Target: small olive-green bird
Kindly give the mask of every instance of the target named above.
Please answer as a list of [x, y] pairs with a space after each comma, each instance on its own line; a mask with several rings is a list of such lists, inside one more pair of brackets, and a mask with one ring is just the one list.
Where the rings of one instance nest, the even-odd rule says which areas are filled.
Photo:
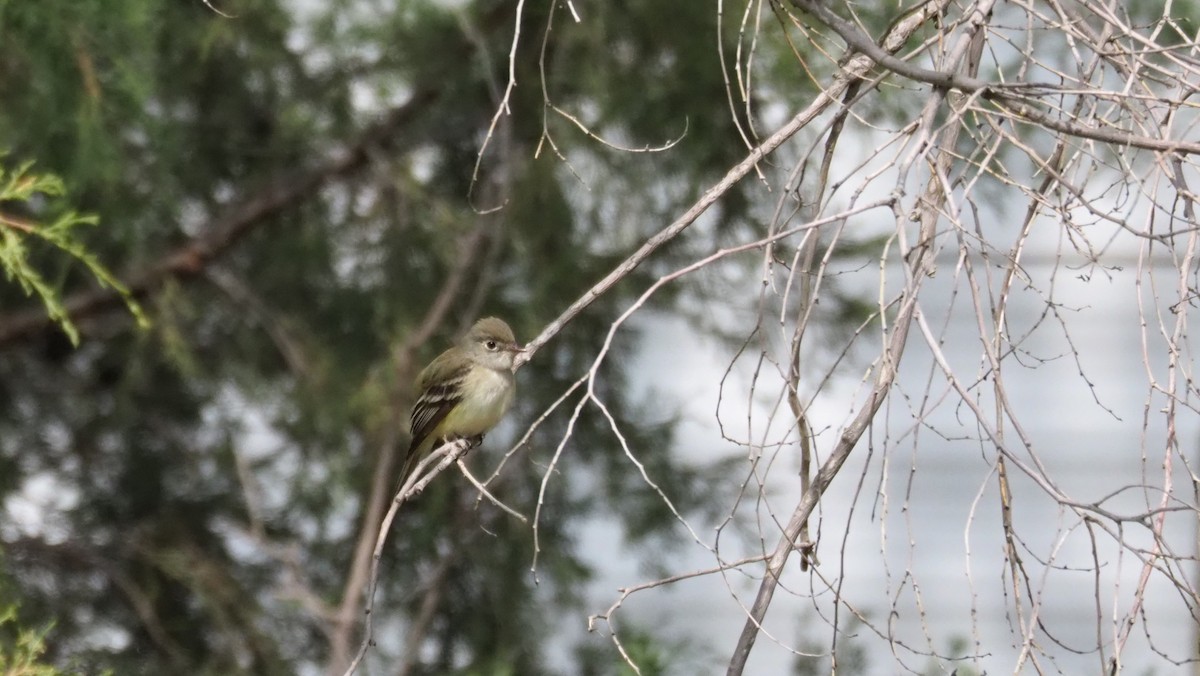
[[412, 439], [400, 477], [402, 484], [418, 463], [441, 441], [462, 438], [480, 437], [498, 423], [510, 406], [515, 395], [514, 360], [524, 349], [516, 341], [511, 328], [501, 319], [490, 317], [478, 320], [458, 343], [438, 356], [418, 375], [417, 388], [420, 393], [411, 413], [411, 427]]

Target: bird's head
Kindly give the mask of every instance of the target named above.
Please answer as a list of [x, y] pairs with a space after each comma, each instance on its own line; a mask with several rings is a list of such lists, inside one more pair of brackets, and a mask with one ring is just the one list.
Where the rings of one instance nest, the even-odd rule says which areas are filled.
[[460, 344], [477, 362], [496, 370], [511, 370], [516, 356], [525, 349], [515, 339], [513, 332], [507, 323], [497, 317], [488, 317], [479, 320], [472, 326]]

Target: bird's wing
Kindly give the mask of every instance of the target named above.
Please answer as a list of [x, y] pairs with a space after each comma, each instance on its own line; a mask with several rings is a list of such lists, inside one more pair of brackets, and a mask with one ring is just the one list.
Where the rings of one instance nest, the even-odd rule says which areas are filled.
[[419, 397], [412, 410], [410, 422], [412, 438], [408, 454], [414, 453], [438, 425], [461, 400], [461, 383], [468, 370], [468, 364], [461, 364], [457, 368], [448, 363], [447, 352], [439, 356], [422, 371], [418, 379]]

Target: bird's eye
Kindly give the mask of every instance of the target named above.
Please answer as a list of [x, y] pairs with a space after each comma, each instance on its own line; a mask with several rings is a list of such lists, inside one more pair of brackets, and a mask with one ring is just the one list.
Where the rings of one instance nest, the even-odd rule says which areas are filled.
[[493, 351], [497, 349], [497, 342], [494, 340], [489, 340], [484, 343], [486, 347], [489, 351]]

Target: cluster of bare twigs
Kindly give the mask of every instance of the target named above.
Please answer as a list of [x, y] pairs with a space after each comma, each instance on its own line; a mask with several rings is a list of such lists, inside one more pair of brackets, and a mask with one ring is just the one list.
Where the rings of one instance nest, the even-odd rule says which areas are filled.
[[[789, 420], [751, 405], [746, 434], [736, 439], [750, 451], [749, 473], [722, 529], [734, 528], [740, 504], [770, 502], [768, 475], [778, 453], [800, 449], [805, 485], [787, 520], [772, 516], [745, 537], [762, 543], [758, 554], [729, 556], [681, 513], [676, 516], [714, 565], [626, 588], [608, 611], [591, 619], [610, 622], [628, 596], [695, 578], [759, 569], [760, 580], [727, 671], [740, 674], [760, 633], [800, 655], [763, 623], [777, 588], [811, 599], [832, 627], [828, 656], [834, 661], [844, 615], [864, 624], [901, 663], [916, 656], [951, 664], [1002, 659], [1003, 669], [1054, 671], [1057, 653], [1091, 655], [1106, 672], [1120, 669], [1127, 644], [1139, 625], [1152, 651], [1174, 664], [1194, 659], [1193, 651], [1155, 646], [1156, 627], [1145, 610], [1148, 591], [1157, 582], [1173, 589], [1185, 616], [1198, 617], [1193, 577], [1196, 472], [1180, 436], [1179, 415], [1196, 408], [1187, 332], [1196, 291], [1195, 132], [1200, 63], [1195, 40], [1172, 16], [1135, 17], [1123, 3], [917, 3], [876, 36], [857, 18], [822, 2], [746, 3], [729, 88], [733, 114], [751, 121], [753, 57], [757, 45], [773, 38], [761, 16], [773, 15], [784, 38], [805, 38], [829, 54], [830, 64], [815, 63], [795, 52], [821, 92], [765, 140], [745, 126], [748, 156], [689, 209], [577, 302], [533, 342], [538, 346], [664, 242], [681, 234], [732, 185], [755, 170], [778, 200], [766, 235], [715, 252], [659, 280], [611, 326], [613, 334], [659, 287], [751, 248], [765, 254], [759, 310], [737, 359], [759, 350], [750, 393], [788, 403]], [[926, 613], [912, 566], [888, 585], [888, 622], [874, 622], [836, 571], [818, 571], [805, 595], [783, 581], [792, 550], [814, 558], [808, 523], [826, 490], [871, 429], [882, 436], [881, 495], [874, 509], [890, 511], [888, 452], [906, 442], [922, 448], [926, 437], [948, 439], [964, 426], [986, 469], [976, 497], [957, 517], [969, 542], [986, 516], [999, 514], [999, 524], [983, 536], [1002, 544], [1006, 583], [1000, 590], [1015, 652], [1009, 654], [981, 634], [975, 605], [983, 594], [966, 550], [965, 593], [972, 598], [971, 650], [965, 655], [942, 654], [926, 628], [923, 649], [897, 631], [891, 618]], [[1005, 374], [1044, 363], [1030, 337], [1054, 327], [1096, 407], [1107, 411], [1077, 348], [1077, 331], [1059, 294], [1064, 277], [1110, 275], [1131, 264], [1138, 312], [1123, 319], [1142, 328], [1142, 355], [1120, 355], [1144, 364], [1146, 393], [1140, 444], [1122, 449], [1143, 474], [1106, 485], [1101, 499], [1076, 498], [1026, 427], [1031, 413], [1014, 400]], [[812, 414], [848, 362], [840, 357], [824, 373], [804, 366], [807, 341], [836, 256], [873, 227], [885, 243], [877, 254], [877, 307], [837, 352], [843, 356], [870, 337], [876, 346], [862, 390], [843, 420], [814, 420]], [[1054, 579], [1068, 569], [1084, 573], [1094, 602], [1094, 644], [1078, 647], [1047, 620]], [[974, 373], [946, 350], [952, 316], [967, 316], [977, 329]], [[896, 87], [923, 103], [911, 117], [890, 125], [876, 120], [872, 104]], [[606, 411], [593, 386], [607, 348], [564, 399]], [[1014, 511], [1049, 498], [1059, 518], [1052, 528], [1014, 518]], [[916, 350], [928, 367], [914, 393], [897, 379], [903, 356]], [[780, 180], [761, 163], [794, 139], [807, 139]], [[925, 281], [940, 269], [952, 288], [950, 300], [925, 291]], [[1076, 566], [1065, 545], [1083, 532], [1090, 561]], [[614, 423], [613, 432], [649, 485], [656, 486]], [[1031, 326], [1012, 316], [1032, 304], [1040, 307]], [[842, 572], [853, 522], [849, 516], [840, 540]], [[850, 136], [875, 143], [867, 154], [847, 143]], [[939, 410], [956, 410], [959, 423], [942, 426]], [[777, 337], [787, 343], [786, 358], [776, 357], [770, 340]], [[854, 503], [872, 470], [862, 464]], [[614, 628], [611, 639], [636, 671]], [[908, 407], [884, 405], [900, 391]], [[1053, 543], [1040, 549], [1030, 542], [1047, 536]]]
[[[666, 502], [709, 565], [627, 587], [590, 625], [607, 622], [614, 644], [636, 672], [613, 621], [628, 598], [701, 577], [726, 586], [744, 617], [744, 629], [730, 644], [729, 674], [742, 674], [760, 634], [798, 656], [806, 652], [774, 630], [766, 615], [780, 591], [805, 601], [830, 627], [825, 656], [835, 662], [849, 617], [905, 668], [927, 658], [948, 671], [961, 661], [1002, 671], [1055, 671], [1062, 656], [1084, 655], [1106, 673], [1120, 670], [1132, 640], [1171, 665], [1195, 660], [1193, 637], [1183, 648], [1159, 645], [1162, 627], [1148, 607], [1154, 589], [1165, 589], [1180, 616], [1200, 619], [1200, 601], [1194, 580], [1198, 467], [1189, 451], [1198, 395], [1188, 337], [1198, 290], [1195, 196], [1200, 55], [1192, 22], [1168, 2], [1151, 12], [1117, 0], [1083, 3], [1037, 0], [912, 3], [880, 31], [851, 4], [799, 0], [752, 0], [738, 6], [718, 1], [717, 22], [736, 21], [737, 44], [714, 44], [726, 73], [730, 112], [739, 122], [748, 153], [676, 220], [655, 233], [533, 340], [528, 356], [669, 241], [680, 237], [733, 186], [753, 174], [762, 185], [764, 228], [737, 244], [721, 246], [659, 279], [617, 319], [592, 366], [539, 420], [568, 409], [571, 422], [546, 469], [543, 491], [567, 456], [574, 420], [589, 406], [607, 417], [633, 468]], [[675, 508], [610, 415], [595, 385], [615, 334], [658, 291], [700, 269], [745, 262], [746, 251], [762, 256], [753, 316], [738, 315], [743, 342], [720, 385], [722, 397], [746, 399], [744, 431], [720, 433], [746, 450], [745, 472], [714, 535]], [[1051, 361], [1071, 363], [1069, 383], [1083, 404], [1111, 412], [1091, 373], [1114, 364], [1140, 364], [1142, 403], [1134, 445], [1096, 450], [1126, 456], [1128, 472], [1081, 490], [1028, 423], [1033, 414], [1011, 387], [1014, 372], [1048, 369]], [[265, 193], [127, 284], [140, 295], [171, 276], [191, 275], [244, 234], [248, 223], [329, 179], [362, 166], [373, 139], [406, 114], [403, 106], [362, 140], [317, 169]], [[962, 655], [941, 650], [927, 620], [923, 583], [945, 576], [914, 564], [930, 530], [960, 529], [965, 546], [952, 565], [968, 599], [969, 649]], [[368, 650], [376, 565], [399, 499], [384, 514], [393, 450], [382, 457], [345, 595], [330, 615], [343, 653], [366, 587], [366, 635], [348, 674]], [[862, 242], [878, 242], [868, 262], [875, 308], [831, 351], [814, 339], [839, 256], [864, 257]], [[917, 456], [951, 442], [970, 448], [978, 462], [974, 498], [920, 524], [909, 508], [929, 466]], [[1137, 329], [1137, 353], [1083, 354], [1079, 318], [1096, 293], [1079, 302], [1062, 289], [1076, 279], [1108, 279], [1132, 301], [1114, 319]], [[756, 77], [756, 54], [770, 46], [793, 55], [796, 67], [819, 91], [770, 134], [761, 134], [757, 101], [791, 102], [783, 84]], [[882, 589], [855, 589], [847, 564], [865, 510], [877, 518]], [[1051, 617], [1065, 578], [1089, 597], [1091, 639], [1079, 644]], [[773, 496], [784, 454], [801, 455], [802, 491]], [[85, 316], [116, 302], [114, 293], [96, 290], [66, 300], [72, 316]], [[8, 317], [0, 342], [28, 334], [45, 323], [40, 313]], [[555, 101], [544, 86], [545, 110], [619, 151]], [[397, 350], [398, 373], [411, 375], [413, 351], [431, 331], [423, 328]], [[821, 510], [832, 485], [847, 491], [837, 529]], [[517, 70], [511, 63], [492, 130], [501, 129]], [[980, 614], [1003, 615], [1009, 635], [999, 639], [981, 628]], [[1002, 571], [977, 569], [980, 548], [1002, 551]], [[465, 442], [439, 450], [436, 474], [468, 449]], [[439, 296], [421, 327], [433, 327], [447, 312]], [[586, 8], [567, 2], [572, 21], [587, 21]], [[477, 251], [482, 229], [464, 239], [463, 251]], [[785, 566], [796, 549], [811, 572]], [[834, 391], [857, 378], [861, 387], [850, 397]], [[966, 337], [951, 330], [958, 316], [973, 328]], [[900, 572], [887, 560], [901, 539]], [[1050, 332], [1055, 338], [1051, 356], [1037, 342]], [[749, 591], [732, 577], [736, 571], [755, 581]], [[905, 531], [897, 539], [890, 531], [898, 512]], [[392, 450], [400, 431], [393, 428], [381, 445]], [[548, 124], [543, 146], [559, 153]], [[730, 374], [750, 362], [747, 383]], [[489, 131], [481, 157], [498, 141]], [[523, 37], [516, 28], [510, 58]], [[552, 20], [541, 39], [553, 41]], [[437, 94], [415, 91], [414, 102]], [[459, 291], [451, 278], [445, 298]]]

